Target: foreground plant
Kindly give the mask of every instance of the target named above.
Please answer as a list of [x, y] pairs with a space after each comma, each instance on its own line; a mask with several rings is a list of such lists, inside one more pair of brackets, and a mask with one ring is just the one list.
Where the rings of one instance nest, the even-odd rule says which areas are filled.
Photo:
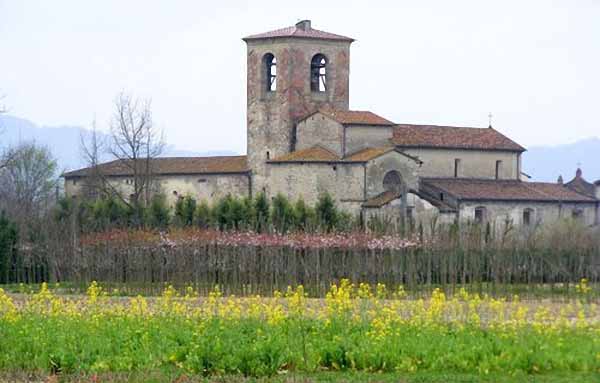
[[54, 296], [44, 284], [39, 292], [22, 301], [15, 301], [0, 289], [0, 370], [14, 370], [86, 373], [166, 370], [175, 369], [187, 374], [213, 375], [240, 374], [247, 376], [267, 376], [287, 372], [311, 372], [325, 370], [414, 373], [423, 371], [489, 374], [588, 373], [600, 372], [600, 326], [597, 307], [582, 300], [561, 307], [539, 304], [534, 309], [513, 297], [510, 301], [469, 294], [463, 291], [452, 298], [437, 290], [427, 299], [408, 300], [402, 288], [391, 292], [384, 286], [354, 285], [344, 280], [338, 285], [333, 285], [325, 300], [308, 300], [302, 286], [275, 293], [275, 298], [254, 297], [250, 298], [224, 297], [217, 288], [207, 297], [200, 297], [191, 287], [182, 295], [169, 285], [159, 299], [134, 298], [125, 300], [110, 298], [96, 282], [89, 286], [87, 299], [76, 299]]

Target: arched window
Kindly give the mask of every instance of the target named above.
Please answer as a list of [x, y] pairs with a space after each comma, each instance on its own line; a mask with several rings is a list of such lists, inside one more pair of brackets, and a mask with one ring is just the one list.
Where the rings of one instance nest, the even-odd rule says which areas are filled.
[[268, 52], [264, 57], [265, 81], [265, 87], [268, 92], [272, 92], [276, 90], [276, 59], [274, 55]]
[[327, 89], [327, 73], [326, 75], [327, 58], [322, 54], [316, 54], [311, 61], [311, 91], [316, 92], [325, 92]]
[[386, 173], [383, 180], [383, 184], [384, 190], [389, 191], [397, 192], [398, 193], [402, 192], [402, 178], [399, 172], [393, 170]]

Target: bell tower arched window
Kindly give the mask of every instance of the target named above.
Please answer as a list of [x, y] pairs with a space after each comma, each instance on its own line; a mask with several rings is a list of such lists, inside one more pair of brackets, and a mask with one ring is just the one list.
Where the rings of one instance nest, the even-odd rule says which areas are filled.
[[268, 92], [272, 92], [276, 90], [276, 59], [274, 55], [268, 52], [264, 57], [265, 83], [265, 88]]
[[311, 70], [310, 72], [311, 76], [310, 80], [311, 84], [311, 91], [316, 92], [325, 92], [327, 89], [327, 58], [322, 54], [316, 54], [311, 61]]

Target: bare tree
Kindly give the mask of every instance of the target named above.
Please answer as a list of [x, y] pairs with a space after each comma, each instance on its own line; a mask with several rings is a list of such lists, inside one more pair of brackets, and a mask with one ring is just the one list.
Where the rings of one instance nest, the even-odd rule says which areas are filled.
[[108, 192], [115, 194], [102, 171], [101, 162], [101, 154], [106, 151], [106, 141], [99, 135], [95, 119], [92, 123], [92, 128], [90, 132], [82, 131], [80, 135], [80, 145], [81, 155], [88, 169], [87, 175], [84, 181], [85, 195], [90, 198], [94, 198], [101, 194], [105, 194]]
[[20, 222], [25, 223], [30, 221], [34, 218], [43, 215], [53, 203], [54, 195], [58, 182], [56, 174], [57, 168], [57, 163], [48, 148], [38, 146], [34, 143], [25, 143], [9, 151], [10, 162], [0, 172], [0, 210], [4, 210]]
[[[132, 178], [132, 192], [128, 199], [131, 205], [141, 204], [145, 206], [149, 200], [152, 189], [153, 175], [153, 159], [161, 154], [165, 146], [163, 132], [154, 126], [152, 121], [151, 104], [149, 100], [139, 100], [123, 92], [116, 97], [114, 114], [110, 126], [110, 144], [107, 150], [127, 168]], [[128, 200], [122, 196], [122, 200]]]

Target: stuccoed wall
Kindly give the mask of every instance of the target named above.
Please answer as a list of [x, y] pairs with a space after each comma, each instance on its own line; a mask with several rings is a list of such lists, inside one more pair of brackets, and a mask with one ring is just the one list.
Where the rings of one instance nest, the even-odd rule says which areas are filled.
[[345, 129], [345, 151], [347, 155], [369, 147], [374, 147], [391, 146], [392, 144], [390, 140], [393, 134], [393, 127], [380, 126], [348, 125]]
[[[174, 204], [180, 196], [190, 195], [198, 201], [205, 200], [210, 203], [215, 201], [229, 194], [241, 197], [249, 195], [250, 182], [247, 175], [228, 174], [216, 175], [212, 174], [210, 175], [185, 175], [157, 176], [154, 180], [154, 188], [156, 192], [164, 193], [167, 198], [168, 203]], [[133, 192], [132, 178], [126, 177], [110, 177], [109, 181], [114, 188], [122, 195], [127, 196]], [[84, 181], [80, 178], [75, 184], [70, 180], [65, 180], [65, 191], [67, 196], [73, 196], [80, 195]]]
[[459, 177], [464, 178], [476, 178], [495, 179], [496, 161], [501, 159], [502, 163], [500, 175], [500, 179], [518, 179], [519, 165], [518, 166], [519, 158], [518, 153], [499, 151], [488, 151], [445, 149], [428, 149], [408, 148], [401, 150], [406, 153], [417, 157], [424, 162], [421, 169], [421, 177], [454, 177], [454, 169], [455, 159], [461, 159]]
[[342, 156], [343, 126], [337, 122], [319, 113], [317, 113], [297, 124], [297, 135], [296, 150], [300, 150], [312, 147], [316, 145], [322, 146], [334, 152], [339, 156]]
[[271, 197], [280, 193], [294, 202], [300, 197], [308, 204], [313, 205], [318, 201], [318, 197], [323, 193], [327, 192], [334, 198], [338, 207], [356, 215], [360, 210], [360, 206], [364, 200], [364, 168], [363, 164], [293, 163], [280, 163], [278, 164], [268, 164], [269, 181], [268, 186], [268, 193]]
[[[270, 182], [265, 178], [266, 168], [266, 151], [270, 152], [270, 158], [275, 158], [287, 153], [292, 149], [294, 125], [302, 118], [321, 107], [327, 106], [335, 109], [348, 110], [350, 42], [307, 39], [284, 39], [281, 38], [247, 42], [247, 141], [248, 163], [254, 174], [253, 189], [258, 192]], [[318, 53], [324, 54], [327, 58], [327, 91], [322, 93], [310, 91], [310, 62], [313, 56]], [[263, 64], [263, 59], [266, 53], [273, 53], [277, 62], [277, 91], [267, 92], [265, 84], [266, 71]]]
[[[169, 202], [173, 203], [177, 200], [178, 196], [190, 195], [198, 201], [205, 200], [210, 203], [215, 201], [229, 194], [233, 196], [244, 197], [249, 195], [250, 187], [248, 175], [183, 175], [181, 176], [159, 177], [157, 180], [161, 190], [167, 197]], [[174, 192], [178, 192], [176, 196]]]
[[474, 202], [461, 202], [460, 206], [459, 217], [461, 222], [473, 220], [476, 208], [482, 206], [486, 208], [486, 218], [492, 225], [499, 229], [505, 227], [505, 222], [507, 218], [512, 220], [513, 224], [519, 226], [523, 224], [523, 211], [528, 208], [533, 209], [532, 223], [549, 224], [555, 223], [561, 219], [567, 219], [571, 218], [574, 209], [580, 209], [584, 212], [581, 221], [583, 225], [591, 225], [595, 224], [596, 214], [596, 206], [592, 203], [565, 203], [561, 204], [554, 202], [550, 203], [530, 202]]

